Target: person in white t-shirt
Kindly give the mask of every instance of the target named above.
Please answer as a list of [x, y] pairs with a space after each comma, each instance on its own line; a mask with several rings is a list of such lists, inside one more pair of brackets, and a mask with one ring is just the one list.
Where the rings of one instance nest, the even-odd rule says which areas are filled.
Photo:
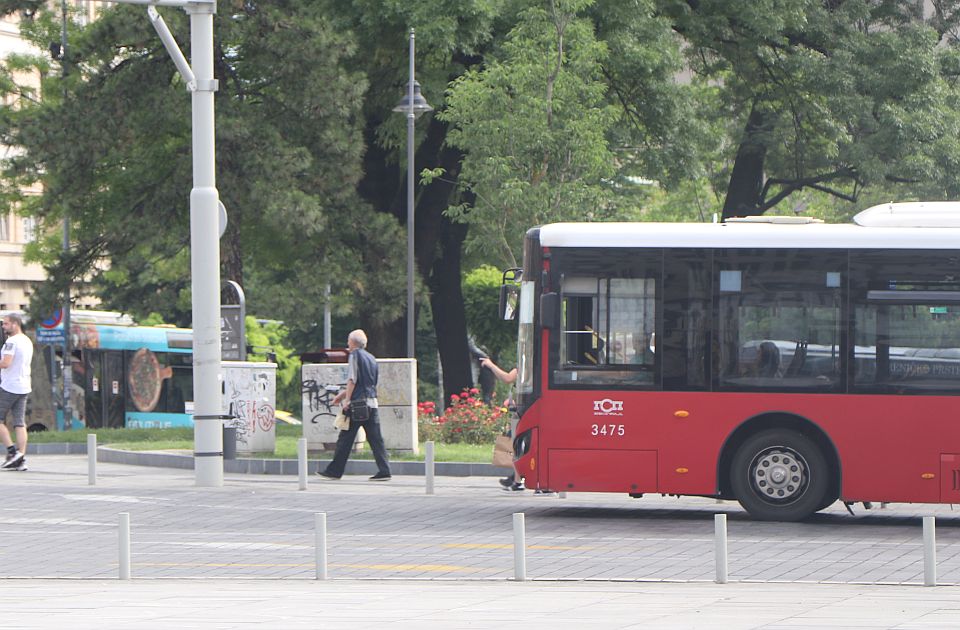
[[[6, 315], [1, 322], [6, 339], [0, 351], [0, 439], [7, 450], [6, 458], [0, 468], [7, 470], [26, 470], [25, 454], [27, 441], [25, 418], [27, 397], [31, 391], [31, 365], [33, 354], [33, 342], [22, 332], [23, 324], [21, 316], [15, 313]], [[6, 424], [6, 417], [11, 410], [16, 441], [15, 445]]]

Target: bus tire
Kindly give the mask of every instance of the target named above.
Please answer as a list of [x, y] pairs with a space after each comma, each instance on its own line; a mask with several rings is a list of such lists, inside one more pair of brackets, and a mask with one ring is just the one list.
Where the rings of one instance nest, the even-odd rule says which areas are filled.
[[775, 521], [799, 521], [822, 509], [828, 490], [828, 465], [819, 447], [809, 438], [795, 431], [786, 429], [769, 429], [751, 436], [738, 449], [731, 463], [731, 486], [738, 501], [755, 519]]

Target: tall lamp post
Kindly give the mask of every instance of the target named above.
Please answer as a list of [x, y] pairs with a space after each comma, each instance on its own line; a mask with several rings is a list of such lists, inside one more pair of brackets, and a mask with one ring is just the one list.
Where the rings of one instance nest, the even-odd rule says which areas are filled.
[[415, 326], [414, 282], [414, 198], [415, 176], [414, 153], [414, 139], [415, 121], [420, 115], [433, 109], [422, 96], [419, 83], [415, 79], [415, 31], [411, 27], [409, 37], [409, 80], [407, 86], [407, 94], [392, 111], [406, 113], [407, 121], [407, 304], [406, 331], [406, 353], [409, 358], [415, 358], [414, 336]]

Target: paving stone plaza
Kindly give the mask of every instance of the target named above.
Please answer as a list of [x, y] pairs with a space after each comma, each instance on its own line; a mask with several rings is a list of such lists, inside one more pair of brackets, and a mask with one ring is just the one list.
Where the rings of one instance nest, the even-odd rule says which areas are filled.
[[[8, 598], [42, 628], [69, 599], [89, 593], [88, 605], [144, 625], [122, 627], [154, 627], [172, 611], [155, 607], [156, 598], [192, 596], [208, 621], [222, 620], [226, 627], [246, 627], [260, 612], [236, 616], [260, 592], [270, 611], [280, 605], [292, 628], [335, 615], [339, 622], [324, 627], [380, 627], [393, 602], [392, 624], [443, 627], [510, 627], [523, 622], [523, 610], [537, 611], [524, 627], [583, 627], [585, 618], [561, 612], [577, 600], [589, 608], [598, 627], [814, 627], [958, 627], [960, 616], [960, 515], [948, 506], [892, 505], [867, 511], [856, 505], [853, 517], [839, 503], [808, 522], [791, 524], [752, 522], [737, 504], [704, 498], [642, 497], [573, 493], [564, 498], [503, 492], [491, 477], [436, 477], [435, 495], [426, 495], [423, 476], [398, 476], [390, 483], [371, 483], [359, 475], [332, 482], [313, 476], [306, 491], [299, 491], [296, 475], [227, 475], [223, 488], [196, 488], [192, 471], [100, 463], [96, 485], [89, 485], [85, 455], [31, 455], [28, 473], [4, 472], [0, 521], [6, 542], [1, 552]], [[729, 584], [714, 584], [714, 514], [728, 514]], [[924, 587], [922, 516], [936, 516], [938, 587]], [[515, 583], [512, 517], [523, 512], [526, 525], [526, 582]], [[316, 581], [315, 514], [326, 513], [329, 581]], [[119, 514], [130, 514], [132, 580], [119, 581]], [[333, 593], [366, 601], [359, 609], [328, 602]], [[269, 593], [288, 598], [300, 593], [309, 603], [279, 605]], [[204, 592], [217, 602], [237, 600], [236, 606], [203, 608]], [[845, 610], [859, 610], [859, 619], [844, 619]], [[461, 604], [442, 607], [445, 596]], [[831, 609], [823, 620], [808, 616]], [[461, 605], [478, 614], [465, 617]], [[90, 613], [91, 624], [105, 617]], [[736, 613], [735, 600], [747, 606]]]

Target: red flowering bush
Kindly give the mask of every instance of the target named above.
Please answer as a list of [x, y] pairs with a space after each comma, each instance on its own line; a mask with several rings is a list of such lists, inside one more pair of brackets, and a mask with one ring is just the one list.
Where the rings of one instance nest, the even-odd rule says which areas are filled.
[[442, 415], [437, 415], [433, 402], [426, 402], [418, 404], [418, 419], [420, 439], [446, 443], [490, 444], [501, 434], [508, 420], [505, 408], [487, 405], [483, 403], [476, 388], [464, 389], [460, 395], [452, 395], [450, 404]]

